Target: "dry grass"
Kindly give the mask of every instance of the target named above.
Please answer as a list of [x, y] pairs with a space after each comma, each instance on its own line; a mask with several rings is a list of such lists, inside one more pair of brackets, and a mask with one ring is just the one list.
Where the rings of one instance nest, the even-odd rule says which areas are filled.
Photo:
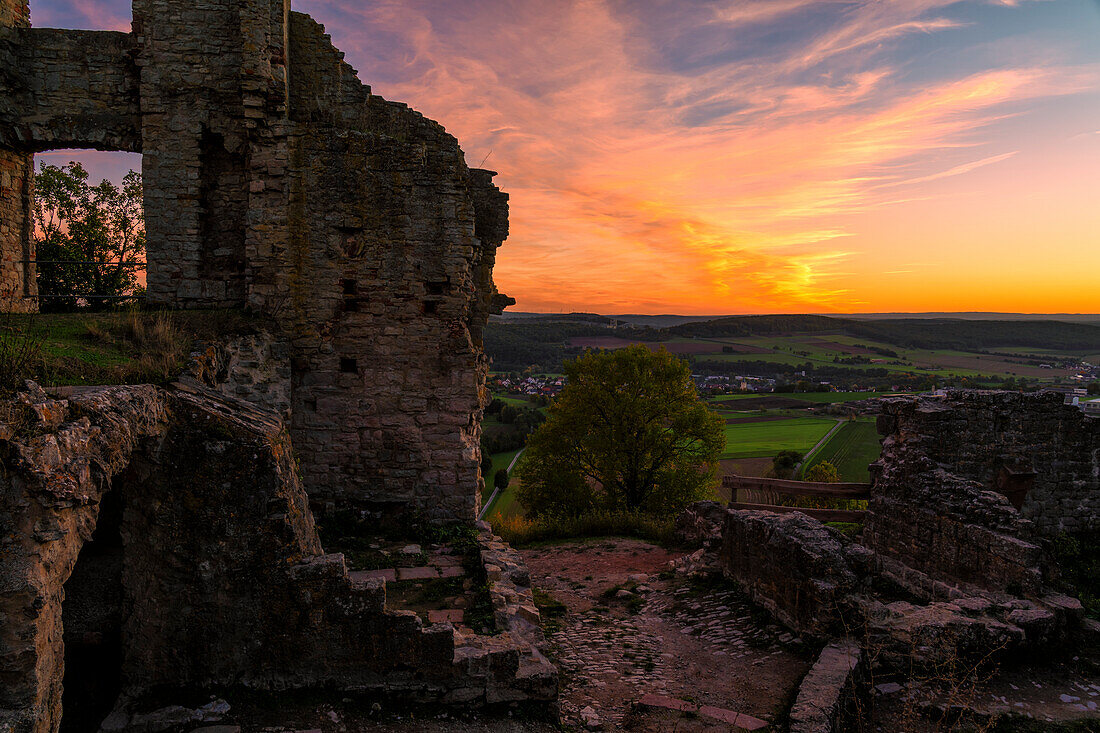
[[520, 546], [543, 541], [586, 537], [617, 536], [637, 537], [665, 545], [672, 543], [674, 531], [674, 520], [638, 512], [622, 511], [598, 511], [574, 517], [558, 517], [548, 516], [531, 519], [520, 516], [504, 518], [498, 514], [490, 519], [494, 531], [510, 544]]
[[45, 386], [142, 383], [165, 384], [178, 376], [196, 342], [215, 340], [230, 334], [255, 332], [257, 326], [250, 317], [238, 311], [132, 311], [122, 312], [14, 315], [0, 315], [0, 361], [0, 373], [17, 388], [27, 378]]

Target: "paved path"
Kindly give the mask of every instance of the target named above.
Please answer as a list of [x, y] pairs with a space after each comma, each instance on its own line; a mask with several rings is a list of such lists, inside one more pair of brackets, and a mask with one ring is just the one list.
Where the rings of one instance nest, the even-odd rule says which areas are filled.
[[827, 443], [830, 439], [847, 421], [838, 419], [833, 427], [827, 432], [825, 436], [820, 440], [807, 452], [802, 460], [793, 469], [792, 476], [799, 477], [802, 465], [809, 459], [822, 447]]
[[[489, 510], [497, 499], [500, 492], [500, 488], [495, 488], [488, 500], [484, 505], [478, 516], [478, 520], [483, 520], [487, 515]], [[510, 475], [517, 461], [524, 451], [525, 448], [519, 450], [510, 463], [506, 470], [509, 475]]]

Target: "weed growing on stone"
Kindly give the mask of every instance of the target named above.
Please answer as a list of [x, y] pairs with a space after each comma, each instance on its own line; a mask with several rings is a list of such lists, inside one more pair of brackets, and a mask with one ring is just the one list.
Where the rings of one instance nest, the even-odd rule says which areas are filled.
[[24, 380], [33, 377], [36, 369], [41, 365], [42, 349], [46, 334], [40, 330], [25, 316], [15, 316], [10, 312], [14, 305], [10, 302], [0, 304], [0, 395], [11, 392], [22, 386]]

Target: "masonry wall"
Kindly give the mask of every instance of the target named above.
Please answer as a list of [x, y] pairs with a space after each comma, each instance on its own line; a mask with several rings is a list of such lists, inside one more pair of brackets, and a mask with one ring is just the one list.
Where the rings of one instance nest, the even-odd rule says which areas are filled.
[[56, 731], [60, 722], [64, 651], [62, 602], [81, 549], [93, 535], [109, 496], [121, 504], [122, 693], [130, 697], [161, 686], [189, 688], [213, 686], [274, 690], [299, 689], [391, 690], [419, 700], [481, 703], [524, 698], [523, 684], [541, 684], [541, 700], [553, 692], [553, 677], [517, 675], [520, 648], [508, 632], [456, 654], [455, 629], [443, 623], [426, 629], [413, 611], [387, 611], [382, 580], [350, 577], [342, 555], [323, 555], [306, 496], [299, 483], [290, 442], [278, 416], [208, 390], [166, 391], [146, 385], [108, 388], [56, 401], [36, 389], [0, 404], [0, 522], [7, 529], [0, 577], [0, 728], [39, 733]]
[[[291, 111], [296, 124], [292, 144], [291, 244], [286, 264], [294, 346], [293, 434], [310, 493], [322, 506], [355, 505], [385, 514], [413, 510], [439, 521], [474, 519], [478, 505], [480, 419], [487, 362], [469, 325], [487, 317], [486, 266], [502, 238], [499, 229], [479, 238], [472, 177], [456, 141], [437, 124], [410, 109], [368, 94], [312, 19], [291, 14]], [[479, 185], [496, 190], [484, 175]]]
[[265, 233], [276, 243], [269, 211], [281, 208], [267, 199], [273, 195], [285, 203], [285, 187], [274, 182], [285, 169], [285, 156], [270, 152], [281, 144], [266, 120], [285, 114], [286, 86], [284, 0], [239, 3], [234, 0], [197, 0], [185, 3], [168, 0], [135, 0], [133, 43], [140, 74], [146, 226], [149, 243], [148, 285], [150, 301], [181, 306], [240, 307], [249, 301], [250, 256], [259, 256], [266, 247], [255, 240]]
[[1100, 528], [1100, 420], [1085, 416], [1079, 409], [1064, 405], [1061, 394], [968, 391], [954, 390], [941, 401], [893, 401], [885, 404], [882, 430], [902, 441], [919, 439], [922, 454], [946, 472], [977, 483], [987, 490], [995, 490], [1002, 469], [1035, 473], [1034, 482], [1019, 513], [1033, 523], [1033, 531], [1041, 537]]
[[[33, 158], [31, 154], [9, 146], [0, 137], [0, 310], [29, 311], [37, 309], [35, 301], [23, 299], [23, 294], [37, 294], [34, 268], [22, 262], [34, 258], [33, 244], [30, 235], [31, 218], [30, 209], [33, 186]], [[29, 8], [25, 0], [0, 0], [0, 93], [0, 119], [14, 114], [12, 90], [16, 82], [17, 59], [14, 28], [29, 27]]]
[[[492, 182], [493, 172], [468, 169], [458, 142], [439, 125], [405, 106], [371, 95], [317, 22], [289, 11], [289, 0], [134, 0], [133, 34], [9, 30], [4, 33], [35, 41], [16, 82], [51, 93], [8, 105], [24, 116], [42, 108], [62, 123], [69, 108], [96, 130], [99, 104], [112, 109], [119, 119], [104, 121], [103, 147], [142, 150], [150, 302], [178, 307], [248, 307], [269, 314], [290, 343], [292, 432], [307, 488], [320, 507], [361, 507], [386, 515], [414, 510], [436, 521], [473, 521], [480, 495], [479, 444], [487, 362], [480, 339], [488, 314], [505, 303], [491, 282], [496, 250], [507, 236], [507, 197]], [[19, 157], [0, 165], [13, 183], [0, 204], [14, 210], [29, 200], [20, 190]], [[23, 254], [12, 237], [4, 249], [4, 282], [16, 283]], [[21, 127], [0, 121], [2, 134], [18, 135]]]
[[16, 71], [6, 89], [8, 96], [0, 126], [0, 144], [25, 150], [40, 151], [59, 148], [86, 148], [140, 152], [142, 145], [136, 66], [133, 59], [130, 34], [117, 32], [60, 30], [44, 28], [23, 28], [6, 31], [15, 47]]

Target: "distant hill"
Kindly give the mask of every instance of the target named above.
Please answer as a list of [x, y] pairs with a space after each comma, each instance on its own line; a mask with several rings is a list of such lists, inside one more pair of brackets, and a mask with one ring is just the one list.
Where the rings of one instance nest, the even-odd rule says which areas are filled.
[[1012, 346], [1059, 350], [1100, 351], [1100, 325], [1049, 320], [972, 320], [952, 318], [900, 318], [863, 321], [814, 315], [777, 315], [732, 317], [697, 323], [688, 323], [666, 329], [667, 334], [711, 338], [794, 333], [836, 332], [905, 347], [929, 349], [973, 350]]
[[[563, 361], [584, 351], [580, 343], [597, 344], [601, 338], [609, 345], [631, 341], [652, 343], [688, 339], [731, 339], [802, 334], [844, 335], [896, 348], [972, 352], [1009, 348], [1092, 354], [1100, 353], [1100, 324], [1054, 320], [935, 317], [929, 314], [893, 318], [881, 317], [866, 319], [808, 314], [735, 316], [698, 320], [690, 316], [636, 316], [637, 322], [627, 321], [628, 316], [606, 316], [588, 313], [552, 314], [518, 313], [493, 318], [485, 332], [485, 346], [496, 370], [519, 371], [536, 364], [544, 371], [559, 372]], [[693, 348], [682, 353], [697, 353]]]
[[858, 320], [916, 320], [937, 319], [999, 321], [1057, 321], [1071, 323], [1085, 323], [1100, 326], [1100, 314], [1031, 314], [988, 312], [925, 312], [923, 313], [867, 313], [845, 314], [823, 314], [831, 317]]

